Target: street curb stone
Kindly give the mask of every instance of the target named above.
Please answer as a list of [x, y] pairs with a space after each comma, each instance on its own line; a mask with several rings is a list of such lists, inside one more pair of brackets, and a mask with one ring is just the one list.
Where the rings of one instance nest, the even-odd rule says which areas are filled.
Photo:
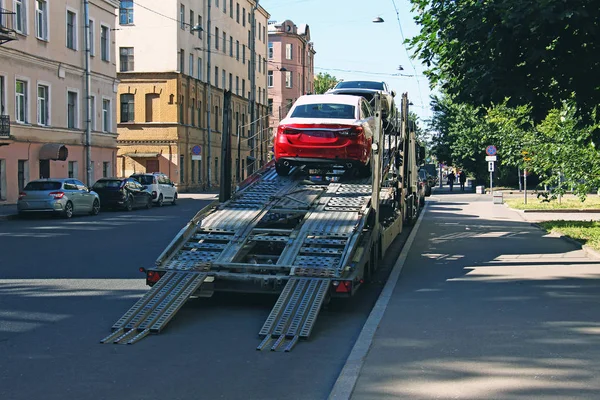
[[[589, 246], [585, 245], [578, 241], [570, 237], [560, 234], [559, 238], [564, 240], [580, 248], [588, 255], [594, 258], [600, 259], [600, 252], [594, 249]], [[531, 225], [545, 232], [547, 232], [548, 231], [539, 225], [540, 224], [535, 223], [531, 223]]]

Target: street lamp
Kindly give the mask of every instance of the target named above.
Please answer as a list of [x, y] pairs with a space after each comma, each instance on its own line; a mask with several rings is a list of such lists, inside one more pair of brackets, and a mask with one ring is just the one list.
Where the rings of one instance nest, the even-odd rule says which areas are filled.
[[372, 22], [375, 23], [382, 23], [384, 22], [383, 18], [379, 17], [377, 17], [373, 19]]

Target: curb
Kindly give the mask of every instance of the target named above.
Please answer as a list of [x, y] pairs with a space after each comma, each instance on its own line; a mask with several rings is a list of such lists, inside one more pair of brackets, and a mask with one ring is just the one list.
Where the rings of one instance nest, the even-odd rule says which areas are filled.
[[[561, 239], [566, 241], [570, 243], [583, 250], [589, 257], [600, 259], [600, 252], [570, 237], [560, 234], [558, 237]], [[531, 223], [531, 225], [545, 232], [549, 232], [537, 223]]]
[[329, 395], [328, 400], [345, 400], [350, 399], [354, 390], [366, 358], [373, 343], [375, 334], [381, 322], [398, 281], [406, 259], [419, 228], [429, 202], [427, 202], [412, 230], [388, 278], [386, 283], [364, 325]]

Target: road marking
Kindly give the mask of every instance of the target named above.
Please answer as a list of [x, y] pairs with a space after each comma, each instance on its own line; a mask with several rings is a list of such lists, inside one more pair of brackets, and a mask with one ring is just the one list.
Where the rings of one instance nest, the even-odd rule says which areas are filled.
[[342, 400], [350, 399], [355, 387], [365, 360], [372, 345], [376, 331], [383, 317], [398, 281], [405, 262], [426, 210], [427, 210], [429, 202], [426, 203], [403, 248], [378, 299], [369, 316], [349, 356], [328, 397], [329, 400]]

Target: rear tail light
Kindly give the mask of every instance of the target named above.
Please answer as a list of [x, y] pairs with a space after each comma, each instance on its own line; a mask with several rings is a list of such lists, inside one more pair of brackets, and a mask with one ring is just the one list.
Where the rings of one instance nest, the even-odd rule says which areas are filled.
[[152, 197], [155, 198], [157, 197], [157, 192], [156, 191], [152, 191]]
[[65, 193], [63, 192], [51, 192], [50, 191], [49, 196], [51, 196], [55, 199], [62, 199], [64, 197]]
[[347, 136], [357, 136], [364, 132], [362, 126], [352, 126], [348, 128], [350, 129], [344, 130], [342, 130], [338, 132], [340, 135]]
[[19, 195], [18, 200], [19, 198], [19, 200], [24, 198], [25, 196], [26, 198], [26, 193], [24, 192], [20, 192]]
[[333, 285], [335, 289], [335, 292], [340, 293], [348, 293], [352, 291], [352, 281], [335, 281], [334, 280]]
[[161, 277], [161, 276], [158, 272], [152, 271], [148, 271], [147, 274], [147, 282], [150, 283], [155, 283], [159, 281]]

